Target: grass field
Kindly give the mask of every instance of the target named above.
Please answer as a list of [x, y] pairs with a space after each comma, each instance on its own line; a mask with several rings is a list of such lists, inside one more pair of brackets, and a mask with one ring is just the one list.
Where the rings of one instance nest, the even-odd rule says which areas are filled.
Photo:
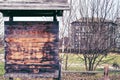
[[0, 48], [0, 54], [3, 54], [4, 52], [4, 48]]
[[1, 77], [4, 73], [5, 72], [4, 67], [4, 63], [2, 62], [0, 62], [0, 75]]
[[[72, 54], [68, 54], [68, 70], [71, 71], [71, 70], [74, 71], [84, 71], [85, 70], [84, 66], [85, 68], [84, 64], [84, 61], [80, 58], [83, 57], [83, 56], [79, 54], [80, 55], [76, 54], [78, 55]], [[101, 63], [98, 67], [102, 65], [109, 64], [111, 67], [113, 63], [118, 63], [116, 64], [120, 65], [120, 55], [119, 54], [115, 54], [111, 53], [102, 60], [105, 62], [101, 62]], [[62, 59], [62, 64], [63, 66], [62, 65], [63, 71], [65, 69], [65, 65], [66, 59], [67, 54], [62, 54], [64, 53], [60, 54], [60, 58]], [[104, 69], [98, 68], [96, 69], [99, 71]]]

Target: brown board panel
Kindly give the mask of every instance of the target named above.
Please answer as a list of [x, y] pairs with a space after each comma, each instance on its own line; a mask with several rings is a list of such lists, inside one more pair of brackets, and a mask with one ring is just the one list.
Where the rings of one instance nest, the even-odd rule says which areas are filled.
[[36, 74], [48, 72], [49, 73], [53, 72], [53, 73], [57, 70], [59, 70], [58, 49], [58, 33], [59, 31], [58, 22], [5, 22], [5, 45], [6, 43], [5, 50], [5, 65], [6, 73], [23, 73]]

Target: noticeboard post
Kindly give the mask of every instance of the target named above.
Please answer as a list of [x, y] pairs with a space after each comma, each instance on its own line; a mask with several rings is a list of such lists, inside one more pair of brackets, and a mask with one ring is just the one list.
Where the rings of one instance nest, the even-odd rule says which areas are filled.
[[58, 35], [59, 29], [58, 22], [5, 22], [5, 45], [6, 43], [5, 50], [5, 69], [6, 71], [5, 76], [8, 77], [29, 77], [34, 78], [39, 77], [37, 78], [44, 77], [49, 77], [58, 78], [59, 76], [60, 67], [59, 63], [58, 54]]

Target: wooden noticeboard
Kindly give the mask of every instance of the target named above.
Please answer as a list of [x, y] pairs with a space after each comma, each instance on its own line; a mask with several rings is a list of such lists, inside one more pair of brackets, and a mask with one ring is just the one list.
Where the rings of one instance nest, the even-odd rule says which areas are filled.
[[[6, 43], [5, 50], [5, 65], [6, 75], [9, 76], [15, 73], [15, 74], [19, 73], [23, 74], [22, 73], [26, 74], [27, 72], [28, 76], [30, 74], [36, 74], [37, 76], [41, 74], [47, 73], [50, 74], [55, 73], [57, 76], [56, 71], [60, 70], [59, 69], [58, 51], [58, 33], [59, 31], [58, 22], [5, 22], [5, 45]], [[15, 75], [14, 75], [10, 77], [17, 76]]]

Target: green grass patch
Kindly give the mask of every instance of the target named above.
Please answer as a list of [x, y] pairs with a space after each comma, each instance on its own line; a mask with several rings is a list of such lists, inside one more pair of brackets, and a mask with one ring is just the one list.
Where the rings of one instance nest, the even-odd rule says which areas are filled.
[[0, 76], [4, 75], [5, 72], [4, 67], [4, 63], [2, 62], [0, 62]]
[[[68, 54], [66, 52], [66, 54], [62, 53], [62, 55], [60, 52], [60, 58], [62, 61], [62, 67], [63, 69], [61, 70], [65, 70], [66, 58], [67, 55], [68, 55], [68, 64], [67, 62], [68, 66], [68, 70], [71, 71], [84, 71], [85, 69], [84, 63], [83, 56], [82, 54]], [[109, 54], [105, 57], [104, 57], [103, 61], [100, 62], [100, 67], [102, 64], [104, 68], [105, 63], [106, 64], [109, 64], [111, 66], [114, 64], [112, 63], [117, 63], [120, 67], [120, 55], [119, 54], [115, 54], [111, 53]], [[96, 71], [103, 71], [103, 68], [98, 68], [97, 67]]]
[[4, 48], [2, 48], [4, 47], [0, 48], [0, 54], [4, 54]]

